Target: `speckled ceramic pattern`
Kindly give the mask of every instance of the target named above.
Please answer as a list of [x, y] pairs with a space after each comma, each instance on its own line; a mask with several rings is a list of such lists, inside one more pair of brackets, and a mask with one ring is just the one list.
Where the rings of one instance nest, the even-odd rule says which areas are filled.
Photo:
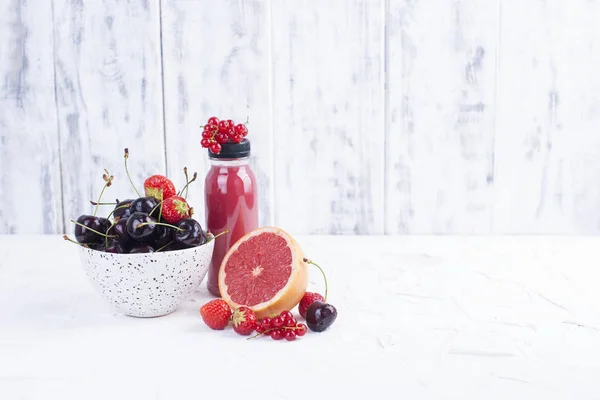
[[191, 296], [203, 280], [207, 272], [214, 245], [214, 239], [204, 245], [184, 250], [154, 253], [122, 254], [107, 253], [80, 247], [80, 255], [85, 272], [101, 295], [119, 311], [130, 316], [143, 317], [153, 317], [165, 315], [175, 311], [180, 304]]

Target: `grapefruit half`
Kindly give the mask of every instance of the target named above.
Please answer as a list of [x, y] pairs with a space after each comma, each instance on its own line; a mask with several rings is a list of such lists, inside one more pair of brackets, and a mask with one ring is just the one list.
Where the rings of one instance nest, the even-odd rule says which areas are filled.
[[297, 305], [305, 294], [308, 282], [307, 264], [303, 261], [304, 255], [298, 243], [284, 230], [274, 227], [263, 227], [250, 232], [237, 241], [229, 250], [223, 260], [220, 268], [218, 283], [222, 298], [234, 309], [244, 306], [251, 308], [259, 319], [279, 313], [284, 310], [290, 310]]

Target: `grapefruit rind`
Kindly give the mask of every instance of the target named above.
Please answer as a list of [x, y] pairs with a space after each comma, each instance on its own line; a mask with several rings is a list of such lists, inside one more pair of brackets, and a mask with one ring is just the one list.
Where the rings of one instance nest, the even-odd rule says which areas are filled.
[[[250, 232], [242, 237], [232, 246], [223, 259], [220, 269], [218, 280], [219, 290], [222, 297], [229, 305], [234, 310], [242, 306], [246, 306], [253, 310], [259, 319], [278, 314], [282, 311], [292, 309], [300, 302], [306, 291], [308, 283], [308, 269], [306, 264], [303, 260], [304, 254], [299, 244], [288, 233], [281, 229], [276, 227], [263, 227]], [[292, 260], [291, 265], [292, 271], [286, 285], [279, 291], [268, 301], [251, 306], [234, 302], [228, 294], [228, 287], [225, 281], [226, 274], [225, 267], [230, 256], [237, 250], [239, 246], [250, 238], [263, 233], [272, 233], [284, 238], [292, 253]]]

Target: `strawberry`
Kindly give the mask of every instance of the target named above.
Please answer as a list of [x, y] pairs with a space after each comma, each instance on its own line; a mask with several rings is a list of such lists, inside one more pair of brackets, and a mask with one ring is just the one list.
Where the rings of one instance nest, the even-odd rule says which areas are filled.
[[162, 207], [162, 219], [167, 222], [171, 224], [176, 224], [183, 219], [190, 217], [190, 212], [191, 208], [187, 202], [183, 197], [177, 196], [172, 196], [164, 200]]
[[245, 306], [242, 306], [235, 310], [232, 317], [233, 327], [234, 331], [241, 335], [248, 335], [252, 333], [256, 328], [258, 324], [257, 318], [253, 310]]
[[306, 318], [306, 313], [308, 308], [313, 302], [318, 301], [324, 302], [324, 297], [321, 295], [317, 293], [310, 292], [306, 292], [302, 299], [301, 300], [298, 306], [298, 308], [300, 315], [304, 318]]
[[200, 309], [200, 313], [205, 324], [209, 326], [212, 330], [223, 330], [227, 326], [232, 314], [231, 309], [225, 301], [221, 299], [215, 299], [203, 305]]
[[160, 175], [153, 175], [146, 179], [144, 183], [145, 195], [148, 197], [153, 197], [159, 200], [167, 199], [177, 194], [175, 187], [171, 180], [164, 176]]

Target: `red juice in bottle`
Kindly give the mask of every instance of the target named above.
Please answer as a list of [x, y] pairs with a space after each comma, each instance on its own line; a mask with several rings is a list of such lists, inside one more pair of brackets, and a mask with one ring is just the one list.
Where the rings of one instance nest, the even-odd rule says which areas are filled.
[[207, 285], [209, 292], [215, 296], [220, 297], [218, 285], [218, 274], [222, 260], [232, 245], [244, 235], [258, 228], [258, 200], [255, 176], [249, 164], [250, 158], [250, 142], [245, 138], [240, 144], [228, 143], [222, 144], [222, 151], [217, 155], [209, 151], [211, 166], [205, 179], [205, 197], [206, 227], [214, 236], [229, 228], [229, 232], [215, 239], [214, 251], [208, 272], [208, 280]]

